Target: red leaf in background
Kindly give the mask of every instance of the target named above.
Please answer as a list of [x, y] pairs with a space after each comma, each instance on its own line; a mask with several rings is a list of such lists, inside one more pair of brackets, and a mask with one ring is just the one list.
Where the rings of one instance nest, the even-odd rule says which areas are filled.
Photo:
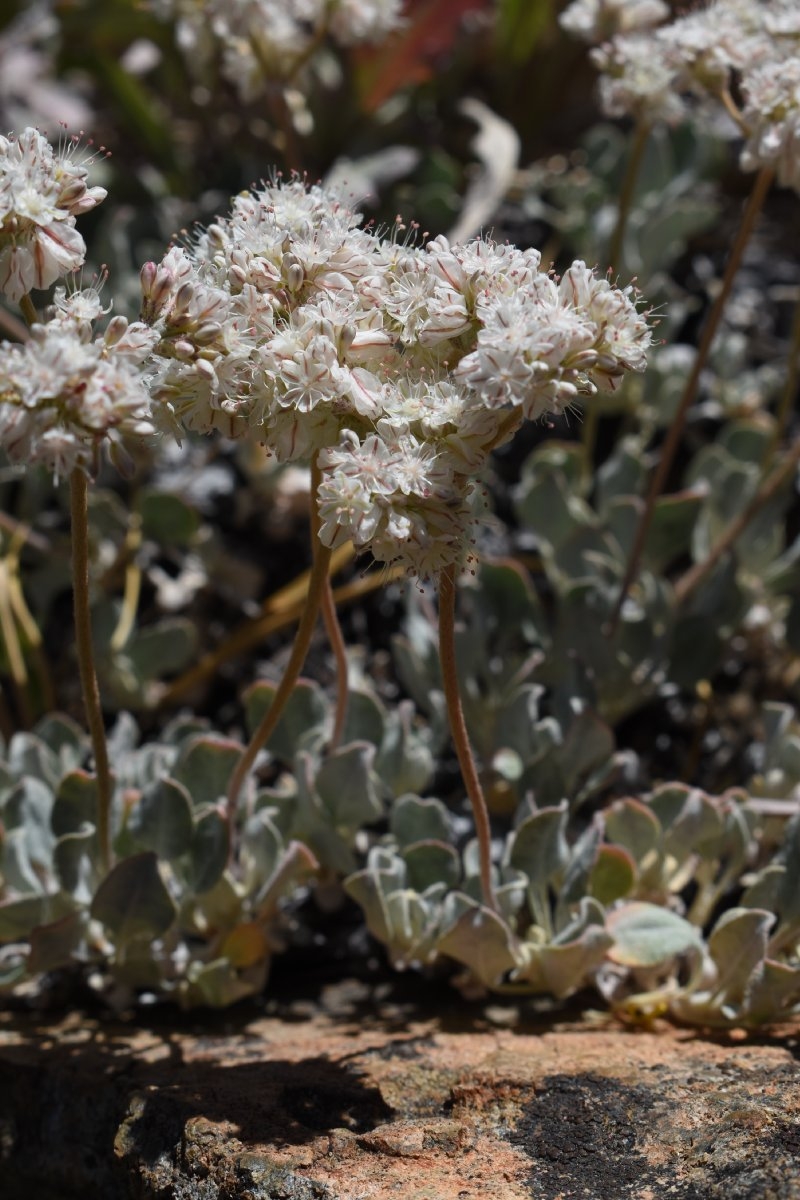
[[368, 113], [374, 111], [400, 88], [421, 83], [432, 76], [437, 62], [441, 62], [451, 51], [460, 34], [463, 18], [469, 13], [493, 10], [495, 0], [409, 0], [406, 9], [406, 24], [380, 52], [360, 52], [357, 57], [361, 65], [362, 110]]

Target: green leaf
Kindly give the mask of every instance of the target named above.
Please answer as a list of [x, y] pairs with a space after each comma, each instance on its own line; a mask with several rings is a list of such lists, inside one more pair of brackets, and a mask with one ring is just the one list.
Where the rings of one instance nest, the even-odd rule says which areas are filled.
[[405, 848], [402, 853], [408, 869], [408, 881], [411, 888], [421, 893], [433, 885], [444, 884], [450, 889], [458, 883], [461, 872], [459, 856], [453, 847], [443, 842], [430, 840], [418, 842]]
[[90, 822], [86, 822], [81, 828], [63, 835], [55, 844], [53, 856], [56, 872], [63, 890], [73, 895], [76, 899], [85, 904], [90, 902], [96, 880], [94, 861], [97, 855], [97, 839], [95, 826]]
[[[329, 713], [329, 705], [321, 688], [315, 683], [301, 679], [293, 690], [274, 731], [267, 743], [268, 752], [281, 761], [290, 764], [300, 750], [318, 747], [326, 735]], [[248, 689], [244, 697], [246, 719], [248, 732], [252, 734], [270, 708], [276, 689], [275, 684], [259, 682]]]
[[62, 773], [75, 769], [83, 762], [89, 750], [90, 742], [86, 734], [78, 724], [66, 715], [59, 713], [53, 713], [42, 718], [35, 726], [33, 733], [57, 756]]
[[636, 867], [632, 857], [626, 850], [619, 846], [601, 845], [598, 850], [588, 881], [588, 894], [607, 906], [631, 893], [636, 883]]
[[429, 745], [414, 729], [415, 711], [412, 701], [403, 701], [387, 714], [383, 738], [375, 762], [375, 771], [394, 795], [421, 791], [428, 785], [434, 774], [435, 766], [434, 758]]
[[193, 540], [199, 526], [199, 520], [197, 512], [178, 496], [173, 493], [149, 489], [145, 489], [139, 494], [138, 508], [142, 523], [142, 532], [144, 537], [151, 538], [162, 545], [173, 546], [186, 546]]
[[157, 938], [168, 930], [176, 917], [176, 908], [162, 879], [155, 854], [150, 851], [121, 860], [115, 865], [99, 886], [90, 908], [92, 918], [101, 922], [120, 947], [139, 937]]
[[566, 840], [567, 806], [565, 801], [557, 808], [545, 808], [536, 812], [521, 823], [514, 834], [509, 857], [509, 864], [524, 873], [536, 888], [546, 887], [554, 877], [563, 872], [569, 859], [569, 851]]
[[11, 739], [8, 752], [8, 767], [15, 778], [29, 777], [41, 782], [54, 789], [59, 782], [61, 771], [58, 755], [37, 736], [23, 732], [17, 732]]
[[215, 805], [226, 796], [231, 775], [242, 754], [242, 746], [237, 742], [219, 735], [203, 734], [191, 739], [182, 749], [171, 773], [173, 779], [187, 789], [195, 810], [208, 805]]
[[451, 834], [451, 822], [449, 814], [443, 803], [437, 799], [422, 799], [414, 795], [404, 795], [393, 803], [390, 813], [390, 829], [400, 846], [404, 847], [422, 841], [449, 842]]
[[375, 747], [366, 743], [354, 743], [341, 747], [325, 758], [316, 775], [315, 788], [329, 814], [336, 829], [354, 831], [373, 823], [383, 815], [383, 807], [376, 785], [376, 777], [372, 768], [375, 755]]
[[197, 650], [197, 628], [194, 622], [184, 618], [175, 617], [162, 620], [156, 625], [137, 632], [125, 648], [124, 653], [138, 681], [160, 680], [168, 675], [178, 673], [189, 665]]
[[96, 823], [98, 808], [97, 777], [84, 770], [73, 770], [61, 780], [52, 809], [51, 825], [56, 838], [83, 829], [87, 822]]
[[715, 1000], [721, 1005], [738, 1007], [742, 1002], [754, 972], [760, 967], [766, 957], [769, 931], [775, 922], [775, 914], [762, 910], [747, 908], [733, 908], [722, 915], [708, 939], [708, 951], [717, 969], [717, 978], [713, 986]]
[[386, 714], [381, 704], [370, 692], [358, 689], [348, 691], [347, 715], [340, 742], [343, 746], [354, 741], [367, 741], [379, 747], [383, 739]]
[[621, 965], [636, 967], [650, 967], [659, 965], [689, 951], [702, 952], [702, 939], [698, 930], [683, 918], [665, 908], [643, 902], [632, 902], [622, 906], [608, 915], [605, 926], [614, 939], [614, 946], [608, 950], [608, 958]]
[[518, 965], [518, 957], [515, 951], [516, 939], [511, 929], [491, 910], [469, 901], [466, 909], [437, 942], [438, 951], [465, 965], [481, 982], [490, 987], [501, 982], [504, 976]]
[[73, 898], [63, 892], [48, 895], [30, 896], [0, 904], [0, 943], [16, 942], [28, 940], [34, 928], [56, 922], [78, 910]]
[[661, 829], [659, 821], [651, 808], [633, 797], [615, 801], [604, 812], [605, 835], [608, 841], [629, 851], [640, 872], [646, 859], [650, 856], [651, 864], [659, 858], [658, 849], [661, 838]]
[[558, 998], [567, 997], [585, 985], [602, 963], [613, 940], [601, 925], [589, 925], [577, 939], [566, 944], [535, 946], [522, 943], [522, 954], [530, 956], [524, 966], [514, 972], [514, 979], [529, 983], [534, 991], [551, 994]]
[[191, 798], [187, 789], [173, 779], [167, 778], [158, 781], [147, 787], [129, 813], [125, 832], [137, 849], [152, 850], [160, 859], [173, 860], [188, 852], [192, 841], [194, 831]]
[[229, 849], [228, 824], [216, 809], [210, 809], [197, 821], [192, 838], [191, 848], [188, 857], [183, 860], [188, 888], [197, 893], [203, 893], [213, 888], [222, 875], [228, 860]]
[[[25, 776], [7, 797], [2, 810], [2, 818], [7, 830], [18, 831], [21, 840], [24, 844], [26, 858], [44, 873], [49, 870], [52, 859], [52, 851], [55, 839], [51, 827], [51, 817], [54, 799], [51, 789], [40, 780], [31, 776]], [[3, 855], [3, 871], [8, 872]]]
[[68, 966], [74, 959], [75, 952], [80, 949], [86, 933], [87, 915], [85, 908], [65, 915], [56, 921], [35, 927], [30, 933], [30, 954], [28, 960], [28, 972], [32, 975], [56, 970]]

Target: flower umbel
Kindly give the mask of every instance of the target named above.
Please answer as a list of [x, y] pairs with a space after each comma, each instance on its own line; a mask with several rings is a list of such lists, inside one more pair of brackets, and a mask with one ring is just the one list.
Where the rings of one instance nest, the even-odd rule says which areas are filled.
[[30, 340], [23, 345], [3, 343], [0, 358], [0, 443], [13, 462], [44, 465], [58, 476], [68, 476], [76, 466], [88, 474], [94, 473], [99, 447], [120, 434], [146, 435], [152, 433], [149, 392], [143, 367], [156, 338], [150, 329], [138, 323], [130, 325], [123, 317], [114, 318], [103, 335], [93, 335], [92, 321], [101, 311], [97, 291], [90, 289], [67, 296], [62, 292], [56, 294], [56, 315], [47, 323], [33, 325]]
[[75, 227], [75, 217], [90, 210], [106, 197], [105, 188], [87, 186], [88, 167], [76, 157], [78, 143], [71, 139], [55, 151], [37, 129], [27, 128], [18, 136], [0, 137], [0, 289], [15, 303], [33, 289], [43, 289], [83, 264], [86, 251], [84, 240]]

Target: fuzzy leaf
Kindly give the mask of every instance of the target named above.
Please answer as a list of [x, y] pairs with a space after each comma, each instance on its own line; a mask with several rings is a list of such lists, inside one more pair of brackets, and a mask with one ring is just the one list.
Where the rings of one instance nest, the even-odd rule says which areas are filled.
[[588, 884], [588, 893], [604, 905], [608, 905], [628, 895], [633, 890], [636, 880], [636, 867], [632, 856], [620, 846], [600, 845], [590, 874]]
[[564, 870], [569, 859], [569, 851], [566, 840], [567, 806], [565, 801], [557, 808], [545, 808], [536, 812], [521, 823], [514, 834], [509, 856], [509, 864], [524, 873], [535, 887], [544, 887], [557, 875]]
[[142, 523], [142, 532], [144, 537], [151, 538], [162, 545], [173, 546], [184, 546], [189, 544], [196, 534], [199, 524], [198, 513], [178, 496], [173, 493], [145, 489], [139, 495], [138, 508]]
[[90, 744], [89, 738], [80, 726], [65, 714], [53, 713], [46, 716], [37, 723], [33, 732], [57, 757], [62, 774], [80, 766], [89, 750]]
[[621, 965], [636, 967], [652, 967], [668, 961], [687, 951], [702, 951], [702, 939], [698, 930], [683, 918], [665, 908], [643, 902], [631, 902], [617, 909], [608, 915], [605, 926], [614, 939], [614, 945], [608, 950], [608, 958]]
[[404, 795], [393, 803], [390, 813], [390, 830], [401, 847], [407, 846], [420, 841], [435, 841], [446, 842], [450, 840], [451, 830], [451, 822], [447, 809], [439, 799], [422, 799], [414, 795]]
[[659, 821], [650, 808], [635, 798], [625, 798], [614, 802], [604, 812], [605, 836], [610, 843], [623, 847], [629, 851], [640, 870], [646, 858], [655, 855], [659, 844], [661, 833]]
[[[7, 797], [2, 810], [2, 816], [6, 829], [17, 832], [25, 848], [24, 852], [28, 861], [45, 872], [49, 870], [52, 859], [52, 851], [55, 839], [50, 824], [53, 805], [53, 795], [49, 787], [39, 779], [28, 776], [22, 779]], [[9, 871], [3, 854], [0, 860], [4, 874]]]
[[74, 954], [80, 947], [86, 932], [87, 916], [85, 909], [66, 914], [56, 921], [35, 927], [30, 933], [30, 952], [28, 960], [28, 970], [31, 975], [55, 970], [67, 966], [72, 962]]
[[447, 955], [466, 966], [486, 986], [497, 984], [511, 970], [518, 965], [518, 958], [515, 952], [515, 938], [511, 929], [493, 911], [469, 901], [469, 906], [437, 942], [439, 952]]
[[56, 893], [50, 895], [30, 896], [0, 904], [0, 943], [23, 941], [28, 940], [33, 929], [37, 927], [55, 922], [77, 911], [76, 905], [72, 898], [64, 893]]
[[449, 889], [458, 883], [461, 872], [459, 857], [453, 847], [441, 841], [426, 840], [418, 842], [405, 848], [402, 853], [408, 869], [409, 886], [420, 893], [432, 886], [443, 882]]
[[525, 966], [514, 973], [514, 979], [528, 982], [534, 991], [551, 994], [558, 998], [564, 998], [585, 985], [603, 961], [614, 940], [601, 925], [590, 925], [573, 941], [566, 944], [556, 944], [528, 947], [523, 944], [523, 951], [531, 956]]
[[751, 984], [746, 998], [745, 1011], [749, 1023], [758, 1024], [773, 1020], [789, 1007], [800, 1001], [800, 967], [793, 967], [786, 964], [766, 959], [761, 970]]
[[307, 882], [308, 878], [319, 871], [319, 864], [311, 850], [300, 841], [292, 840], [284, 850], [273, 871], [256, 898], [255, 907], [258, 918], [263, 921], [271, 917], [282, 897], [289, 894], [298, 884]]
[[155, 938], [166, 932], [173, 922], [176, 914], [175, 906], [161, 878], [156, 857], [151, 851], [120, 860], [100, 884], [90, 908], [92, 918], [101, 922], [120, 946], [140, 937]]
[[220, 880], [228, 860], [229, 842], [227, 822], [216, 809], [210, 809], [197, 820], [192, 837], [189, 855], [183, 859], [188, 887], [197, 894], [209, 891]]
[[[315, 683], [301, 679], [294, 688], [274, 731], [267, 743], [268, 752], [281, 761], [290, 765], [298, 751], [318, 746], [324, 738], [329, 718], [329, 705], [321, 688]], [[271, 706], [276, 689], [272, 683], [258, 682], [248, 689], [244, 697], [246, 719], [248, 732], [252, 734]]]
[[154, 851], [161, 860], [173, 860], [188, 852], [193, 837], [193, 823], [191, 799], [187, 789], [172, 779], [167, 778], [150, 785], [130, 811], [125, 831], [136, 848]]
[[435, 762], [429, 746], [422, 736], [414, 730], [414, 705], [409, 701], [403, 701], [387, 715], [383, 737], [375, 762], [376, 772], [394, 795], [422, 791], [432, 779], [435, 769]]
[[81, 830], [87, 822], [96, 823], [98, 807], [97, 780], [95, 776], [83, 770], [73, 770], [61, 780], [52, 809], [51, 826], [56, 838]]
[[51, 789], [57, 786], [61, 773], [60, 761], [57, 754], [36, 735], [24, 732], [17, 732], [11, 739], [8, 751], [8, 766], [14, 778], [30, 777], [45, 784]]
[[741, 1003], [753, 974], [766, 957], [769, 930], [775, 923], [775, 915], [764, 910], [745, 908], [734, 908], [724, 913], [715, 926], [708, 940], [708, 951], [717, 969], [717, 978], [713, 986], [715, 998], [721, 1001], [724, 996], [725, 1006], [737, 1006]]
[[270, 945], [262, 925], [258, 922], [250, 921], [237, 925], [224, 939], [220, 948], [220, 954], [236, 968], [248, 968], [269, 958]]
[[197, 650], [197, 628], [194, 622], [184, 618], [166, 618], [153, 626], [136, 633], [130, 643], [125, 647], [124, 656], [129, 662], [138, 681], [163, 678], [167, 675], [176, 673], [187, 667]]
[[53, 858], [55, 867], [62, 889], [71, 894], [78, 900], [85, 904], [90, 902], [96, 880], [95, 876], [94, 861], [97, 851], [96, 827], [90, 822], [86, 822], [81, 828], [66, 834], [59, 838], [54, 847]]
[[348, 692], [347, 716], [340, 741], [342, 745], [357, 741], [364, 741], [380, 746], [383, 739], [386, 714], [378, 700], [369, 691], [355, 689]]
[[230, 777], [242, 753], [242, 746], [237, 742], [219, 735], [205, 734], [192, 739], [184, 746], [171, 773], [174, 780], [185, 787], [196, 810], [207, 805], [216, 805], [226, 794]]
[[355, 830], [373, 823], [383, 815], [383, 807], [376, 785], [376, 778], [372, 769], [376, 747], [363, 742], [341, 747], [325, 758], [316, 775], [315, 788], [332, 819], [337, 829]]

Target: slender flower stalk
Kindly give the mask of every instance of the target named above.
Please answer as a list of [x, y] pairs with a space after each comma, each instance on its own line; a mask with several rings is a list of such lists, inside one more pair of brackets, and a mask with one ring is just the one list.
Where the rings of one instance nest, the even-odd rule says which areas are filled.
[[89, 584], [88, 484], [86, 475], [80, 467], [75, 467], [70, 476], [70, 496], [74, 617], [78, 663], [86, 717], [92, 743], [97, 783], [97, 831], [102, 871], [107, 873], [112, 861], [111, 820], [112, 783], [101, 703], [93, 652]]
[[622, 259], [624, 239], [644, 155], [652, 125], [646, 118], [640, 117], [633, 130], [630, 148], [621, 185], [615, 226], [610, 240], [608, 252], [608, 261], [614, 274], [619, 274], [624, 264]]
[[499, 914], [499, 908], [492, 877], [490, 820], [489, 813], [471, 747], [459, 691], [455, 647], [455, 623], [456, 567], [451, 565], [444, 569], [439, 575], [439, 653], [443, 685], [451, 732], [460, 768], [472, 809], [479, 849], [480, 877], [484, 905], [492, 911]]
[[[346, 723], [348, 704], [348, 663], [345, 643], [338, 617], [329, 571], [322, 591], [321, 610], [324, 624], [334, 657], [336, 669], [336, 702], [333, 728], [330, 741], [331, 750], [340, 745]], [[311, 469], [310, 514], [310, 525], [312, 552], [315, 560], [321, 550], [321, 544], [319, 538], [320, 520], [317, 501], [317, 490], [321, 481], [321, 472], [315, 462]]]
[[771, 167], [763, 167], [756, 177], [730, 254], [721, 286], [707, 319], [692, 369], [687, 378], [683, 393], [674, 418], [660, 452], [659, 461], [653, 476], [631, 549], [619, 595], [608, 625], [609, 636], [613, 636], [617, 628], [625, 600], [636, 576], [653, 515], [656, 501], [662, 491], [680, 442], [689, 409], [695, 397], [701, 374], [704, 368], [746, 246], [773, 180], [775, 172]]
[[703, 561], [698, 563], [678, 579], [675, 585], [675, 598], [678, 605], [683, 604], [710, 572], [720, 559], [735, 543], [750, 523], [763, 508], [791, 478], [800, 460], [800, 437], [764, 482], [740, 514], [728, 524]]
[[[640, 116], [633, 131], [629, 153], [621, 186], [615, 226], [609, 243], [608, 260], [614, 273], [618, 275], [623, 267], [623, 248], [625, 235], [651, 127], [650, 121]], [[597, 406], [589, 405], [586, 410], [581, 430], [584, 480], [588, 483], [591, 479], [599, 419]]]
[[777, 409], [775, 426], [765, 449], [763, 464], [765, 471], [771, 466], [772, 459], [786, 432], [796, 400], [800, 378], [800, 296], [798, 296], [794, 311], [790, 342], [787, 358], [787, 371], [785, 383]]
[[307, 597], [288, 663], [269, 708], [253, 733], [240, 760], [232, 773], [227, 792], [227, 816], [231, 844], [239, 795], [260, 751], [265, 745], [274, 731], [304, 665], [322, 604], [322, 598], [329, 578], [331, 551], [328, 547], [321, 546], [314, 556]]

